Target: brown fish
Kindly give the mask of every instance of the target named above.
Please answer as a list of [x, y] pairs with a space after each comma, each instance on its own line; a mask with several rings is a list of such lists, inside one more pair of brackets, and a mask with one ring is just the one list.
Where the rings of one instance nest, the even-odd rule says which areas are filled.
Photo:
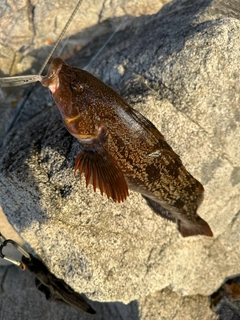
[[67, 130], [80, 141], [82, 148], [76, 159], [75, 170], [80, 170], [80, 178], [83, 173], [86, 180], [86, 186], [92, 184], [94, 189], [99, 188], [102, 194], [104, 193], [115, 202], [124, 201], [128, 195], [128, 188], [142, 194], [153, 208], [160, 214], [159, 206], [163, 207], [171, 212], [165, 216], [171, 220], [176, 221], [180, 232], [184, 237], [199, 234], [209, 236], [214, 236], [208, 224], [196, 214], [197, 210], [203, 199], [204, 188], [184, 167], [179, 157], [166, 142], [163, 136], [151, 122], [127, 104], [122, 97], [96, 77], [86, 71], [69, 66], [59, 58], [55, 58], [51, 63], [48, 71], [48, 75], [41, 80], [42, 85], [49, 88], [65, 123]]

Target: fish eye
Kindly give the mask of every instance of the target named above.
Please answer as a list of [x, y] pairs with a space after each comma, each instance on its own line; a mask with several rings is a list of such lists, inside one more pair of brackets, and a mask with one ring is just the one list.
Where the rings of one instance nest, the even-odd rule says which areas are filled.
[[84, 91], [84, 87], [80, 84], [74, 83], [75, 82], [71, 83], [71, 88], [75, 91], [79, 93], [82, 93]]

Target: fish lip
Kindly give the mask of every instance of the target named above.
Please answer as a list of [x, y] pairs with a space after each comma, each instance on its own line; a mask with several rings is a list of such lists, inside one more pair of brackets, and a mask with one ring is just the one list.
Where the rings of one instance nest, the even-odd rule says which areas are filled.
[[58, 90], [59, 86], [59, 74], [62, 68], [63, 64], [62, 62], [56, 69], [56, 66], [54, 64], [54, 59], [49, 68], [48, 75], [44, 77], [43, 76], [40, 82], [44, 87], [48, 87], [52, 93], [54, 93]]

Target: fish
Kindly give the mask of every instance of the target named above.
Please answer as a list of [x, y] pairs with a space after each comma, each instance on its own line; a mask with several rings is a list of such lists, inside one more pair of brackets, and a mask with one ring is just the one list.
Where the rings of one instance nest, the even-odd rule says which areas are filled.
[[49, 67], [47, 75], [40, 80], [41, 84], [49, 89], [69, 133], [79, 141], [81, 149], [76, 158], [75, 167], [75, 174], [78, 170], [80, 178], [84, 175], [87, 187], [92, 184], [94, 192], [98, 189], [109, 198], [118, 203], [126, 200], [129, 195], [129, 189], [142, 194], [154, 211], [168, 219], [176, 222], [180, 234], [184, 237], [196, 235], [214, 236], [210, 227], [196, 212], [203, 200], [204, 190], [202, 184], [191, 175], [184, 166], [180, 158], [174, 151], [157, 128], [146, 118], [140, 113], [129, 105], [120, 95], [95, 76], [85, 70], [70, 66], [58, 57], [53, 59]]

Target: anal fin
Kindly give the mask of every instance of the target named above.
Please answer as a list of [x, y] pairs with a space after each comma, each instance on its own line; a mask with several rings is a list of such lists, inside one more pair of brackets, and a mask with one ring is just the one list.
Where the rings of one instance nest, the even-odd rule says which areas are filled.
[[142, 194], [142, 196], [146, 201], [148, 205], [156, 214], [161, 216], [163, 218], [169, 220], [173, 222], [176, 222], [177, 219], [172, 215], [170, 211], [166, 209], [157, 202], [146, 196]]
[[97, 149], [93, 150], [88, 150], [83, 149], [78, 155], [76, 159], [75, 168], [75, 173], [79, 168], [80, 178], [83, 173], [86, 180], [86, 187], [90, 184], [92, 184], [95, 192], [96, 188], [100, 189], [101, 194], [106, 194], [108, 198], [112, 198], [114, 202], [120, 202], [125, 200], [129, 194], [128, 193], [128, 186], [122, 171], [117, 162], [102, 146]]

